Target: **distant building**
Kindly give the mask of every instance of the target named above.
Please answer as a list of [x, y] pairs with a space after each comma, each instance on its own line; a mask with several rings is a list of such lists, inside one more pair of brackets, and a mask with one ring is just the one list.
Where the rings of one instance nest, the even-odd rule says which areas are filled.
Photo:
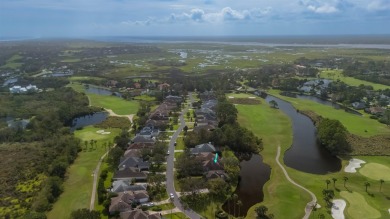
[[10, 88], [9, 87], [10, 93], [15, 93], [13, 94], [18, 93], [22, 94], [25, 93], [30, 93], [37, 92], [38, 90], [38, 89], [35, 85], [31, 85], [31, 84], [26, 87], [18, 86], [17, 85]]

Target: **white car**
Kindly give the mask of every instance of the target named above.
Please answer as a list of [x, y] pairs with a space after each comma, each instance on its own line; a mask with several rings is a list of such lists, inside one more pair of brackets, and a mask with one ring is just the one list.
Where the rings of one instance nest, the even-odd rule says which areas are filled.
[[171, 154], [170, 153], [169, 149], [167, 152], [167, 155]]
[[173, 193], [170, 193], [170, 198], [173, 199], [174, 199], [174, 197]]

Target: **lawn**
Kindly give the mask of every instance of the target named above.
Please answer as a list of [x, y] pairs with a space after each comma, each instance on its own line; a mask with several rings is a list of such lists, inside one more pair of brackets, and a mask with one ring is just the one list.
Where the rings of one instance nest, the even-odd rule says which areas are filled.
[[85, 92], [84, 86], [80, 84], [76, 83], [73, 83], [67, 86], [71, 87], [78, 92], [84, 92], [88, 96], [90, 103], [90, 105], [104, 108], [113, 110], [113, 112], [119, 115], [124, 115], [135, 114], [137, 111], [139, 106], [139, 102], [137, 101], [128, 101], [118, 97], [101, 95], [90, 93]]
[[287, 101], [291, 103], [296, 109], [303, 110], [308, 110], [312, 111], [321, 116], [327, 118], [339, 120], [347, 129], [350, 133], [366, 137], [377, 135], [386, 135], [390, 134], [390, 129], [385, 125], [380, 123], [376, 120], [369, 118], [367, 114], [360, 116], [353, 114], [345, 112], [346, 111], [336, 109], [330, 106], [314, 102], [314, 101], [288, 97], [279, 95], [280, 90], [269, 90], [268, 92], [273, 95], [279, 98]]
[[390, 86], [379, 84], [362, 80], [353, 78], [353, 77], [344, 76], [342, 73], [342, 70], [322, 70], [320, 74], [320, 77], [323, 78], [327, 78], [333, 80], [339, 80], [349, 85], [354, 86], [358, 86], [362, 84], [371, 86], [376, 90], [382, 89], [382, 90], [390, 88]]
[[[285, 178], [281, 170], [277, 165], [275, 161], [276, 151], [276, 146], [280, 145], [283, 153], [289, 148], [292, 142], [292, 136], [291, 123], [288, 117], [279, 110], [271, 108], [268, 104], [263, 103], [259, 105], [236, 105], [238, 112], [238, 120], [241, 125], [251, 130], [255, 134], [263, 139], [264, 148], [261, 154], [266, 164], [270, 165], [272, 169], [271, 178], [265, 185], [263, 190], [265, 195], [263, 202], [251, 207], [249, 210], [246, 218], [255, 218], [255, 214], [254, 209], [260, 205], [265, 205], [269, 209], [268, 212], [274, 214], [275, 218], [302, 218], [304, 206], [310, 199], [307, 193], [289, 183]], [[382, 212], [386, 212], [388, 200], [385, 198], [389, 196], [390, 188], [390, 184], [385, 182], [382, 187], [382, 191], [379, 193], [380, 184], [379, 180], [374, 180], [366, 177], [358, 173], [346, 173], [342, 170], [348, 164], [348, 160], [342, 160], [343, 166], [340, 172], [318, 175], [301, 172], [291, 168], [286, 168], [291, 178], [298, 183], [306, 187], [316, 195], [320, 205], [325, 206], [321, 190], [326, 189], [326, 180], [336, 179], [335, 187], [332, 182], [329, 186], [330, 189], [335, 189], [335, 198], [340, 198], [340, 192], [347, 190], [361, 193], [366, 199], [370, 206]], [[384, 165], [388, 167], [388, 157], [380, 156], [372, 157], [356, 157], [370, 163], [376, 163]], [[310, 218], [315, 218], [322, 213], [330, 217], [326, 210], [323, 206], [313, 214]], [[370, 182], [369, 192], [374, 196], [369, 196], [365, 191], [364, 182]], [[344, 185], [343, 177], [347, 177], [346, 188]], [[238, 96], [243, 97], [247, 96], [245, 93]], [[228, 97], [233, 94], [227, 94]]]
[[369, 178], [374, 180], [378, 180], [382, 179], [385, 181], [390, 182], [390, 167], [386, 166], [382, 164], [374, 163], [367, 163], [369, 164], [364, 164], [364, 165], [359, 171], [359, 173]]
[[184, 213], [180, 212], [177, 213], [169, 214], [164, 215], [163, 218], [168, 219], [186, 219], [188, 218]]
[[380, 218], [381, 216], [380, 212], [368, 204], [365, 198], [362, 194], [355, 192], [349, 193], [351, 192], [344, 191], [339, 194], [348, 202], [347, 209], [347, 213], [350, 217], [351, 218], [361, 218], [364, 214], [364, 218], [369, 219]]
[[[67, 174], [67, 178], [64, 184], [64, 191], [54, 205], [52, 210], [47, 214], [48, 218], [62, 219], [67, 219], [72, 211], [81, 208], [89, 208], [90, 204], [91, 194], [93, 179], [92, 173], [96, 166], [101, 156], [105, 153], [105, 149], [101, 146], [103, 142], [113, 142], [113, 138], [120, 133], [120, 129], [105, 129], [112, 133], [108, 135], [100, 135], [95, 132], [100, 129], [89, 126], [81, 130], [75, 131], [75, 136], [81, 139], [81, 142], [88, 141], [92, 139], [97, 140], [97, 149], [90, 150], [88, 145], [88, 149], [80, 152], [77, 159], [75, 161], [69, 168]], [[84, 149], [83, 143], [82, 146]]]
[[[290, 184], [284, 176], [282, 171], [277, 165], [275, 159], [277, 150], [277, 146], [281, 145], [283, 152], [292, 144], [292, 136], [291, 123], [288, 117], [278, 110], [272, 108], [267, 104], [263, 103], [259, 105], [236, 105], [238, 112], [238, 121], [240, 125], [249, 129], [256, 135], [263, 139], [264, 149], [260, 154], [263, 156], [264, 162], [272, 167], [271, 180], [266, 183], [263, 189], [264, 193], [264, 202], [251, 207], [249, 210], [246, 218], [255, 218], [255, 208], [260, 205], [264, 205], [268, 207], [269, 211], [267, 212], [274, 214], [275, 218], [300, 218], [304, 215], [303, 208], [310, 199], [309, 195], [300, 189]], [[246, 98], [251, 95], [246, 94], [228, 94], [225, 96], [233, 96], [237, 98]], [[303, 209], [299, 211], [295, 209]]]
[[138, 101], [128, 101], [118, 97], [111, 96], [107, 96], [95, 94], [87, 93], [90, 99], [90, 103], [91, 105], [105, 108], [113, 110], [113, 112], [119, 115], [123, 115], [134, 114], [137, 112], [139, 105]]
[[11, 58], [7, 60], [6, 64], [0, 67], [1, 68], [9, 68], [16, 69], [22, 66], [23, 63], [21, 63], [19, 62], [22, 57], [22, 56], [18, 55], [20, 54], [16, 54], [11, 57]]

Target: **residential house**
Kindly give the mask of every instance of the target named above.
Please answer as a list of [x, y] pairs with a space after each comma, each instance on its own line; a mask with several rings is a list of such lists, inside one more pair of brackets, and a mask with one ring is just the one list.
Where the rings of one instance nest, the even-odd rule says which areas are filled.
[[134, 209], [134, 210], [123, 212], [120, 213], [120, 218], [123, 219], [160, 219], [161, 217], [159, 213], [150, 214], [150, 213], [143, 211], [140, 209]]
[[154, 145], [155, 141], [155, 140], [149, 137], [150, 138], [143, 137], [145, 136], [137, 135], [130, 141], [133, 143], [153, 143]]
[[132, 185], [130, 180], [117, 180], [112, 182], [112, 189], [111, 187], [110, 191], [116, 193], [127, 191], [135, 191], [146, 190], [147, 188], [147, 184], [136, 184]]
[[141, 89], [141, 84], [137, 82], [133, 84], [134, 88], [137, 89]]
[[212, 153], [208, 152], [204, 152], [196, 155], [196, 159], [200, 160], [202, 163], [203, 171], [208, 172], [208, 171], [217, 170], [224, 170], [223, 166], [219, 157], [217, 160], [217, 162], [214, 161], [216, 155]]
[[198, 145], [193, 148], [190, 149], [191, 153], [191, 154], [208, 153], [212, 153], [216, 152], [216, 150], [214, 146], [209, 142], [210, 143], [206, 143]]
[[128, 149], [129, 150], [138, 150], [146, 148], [151, 149], [152, 149], [155, 144], [154, 140], [153, 142], [141, 142], [133, 143], [129, 144]]
[[118, 166], [119, 169], [125, 169], [130, 167], [134, 167], [139, 169], [140, 171], [147, 170], [145, 171], [149, 170], [150, 164], [148, 161], [143, 161], [143, 159], [138, 157], [126, 157], [122, 159], [121, 160]]
[[222, 178], [220, 179], [227, 180], [229, 178], [227, 174], [224, 170], [212, 170], [207, 172], [206, 171], [205, 176], [208, 179]]
[[159, 135], [159, 129], [154, 127], [154, 126], [149, 124], [149, 125], [146, 126], [137, 134], [146, 138], [158, 137], [157, 136]]
[[354, 102], [353, 104], [352, 102], [352, 107], [357, 110], [360, 110], [366, 108], [366, 104], [363, 102]]
[[159, 90], [166, 90], [170, 88], [170, 85], [166, 83], [163, 83], [158, 85]]
[[148, 193], [144, 190], [139, 190], [141, 191], [126, 191], [118, 193], [118, 196], [116, 197], [111, 198], [111, 204], [109, 208], [109, 211], [111, 214], [115, 212], [122, 212], [132, 210], [131, 205], [134, 203], [138, 204], [139, 203], [144, 203], [149, 201], [149, 197]]
[[129, 168], [120, 169], [115, 172], [113, 176], [113, 180], [133, 180], [133, 179], [137, 181], [146, 181], [147, 177], [147, 173], [146, 175], [145, 173], [140, 171], [138, 168], [132, 167], [127, 167]]
[[364, 110], [368, 113], [379, 116], [383, 115], [385, 111], [385, 109], [381, 107], [369, 107], [371, 108], [367, 108]]
[[181, 103], [183, 100], [183, 98], [179, 96], [168, 95], [164, 100], [164, 102], [179, 103]]

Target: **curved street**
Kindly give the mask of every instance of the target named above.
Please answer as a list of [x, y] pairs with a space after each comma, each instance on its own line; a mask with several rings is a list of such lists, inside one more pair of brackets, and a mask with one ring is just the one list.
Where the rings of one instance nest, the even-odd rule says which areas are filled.
[[[188, 104], [185, 109], [182, 112], [179, 118], [180, 122], [180, 125], [176, 132], [173, 135], [170, 141], [168, 146], [170, 153], [167, 158], [167, 165], [166, 178], [167, 176], [166, 188], [168, 195], [171, 193], [174, 195], [173, 202], [174, 205], [187, 216], [191, 218], [192, 219], [198, 219], [202, 218], [200, 215], [190, 209], [184, 209], [184, 208], [179, 199], [174, 187], [174, 148], [175, 150], [174, 142], [175, 144], [177, 138], [183, 129], [185, 125], [184, 115], [185, 115], [189, 108]], [[190, 105], [194, 102], [193, 98], [192, 93], [190, 91], [189, 95]]]
[[309, 193], [312, 198], [312, 201], [308, 202], [305, 208], [305, 214], [303, 218], [303, 219], [307, 219], [309, 218], [312, 211], [314, 205], [316, 205], [317, 201], [317, 199], [314, 193], [311, 192], [311, 191], [304, 187], [300, 185], [291, 179], [288, 174], [286, 170], [280, 162], [279, 160], [280, 154], [280, 150], [281, 150], [280, 146], [278, 146], [276, 158], [275, 159], [277, 163], [281, 168], [284, 173], [284, 174], [289, 182], [298, 187]]

